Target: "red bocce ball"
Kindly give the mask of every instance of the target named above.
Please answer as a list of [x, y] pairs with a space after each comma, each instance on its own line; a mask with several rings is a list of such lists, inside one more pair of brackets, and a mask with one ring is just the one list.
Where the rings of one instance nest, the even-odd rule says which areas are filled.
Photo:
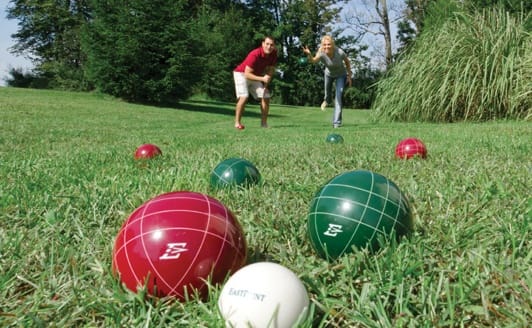
[[240, 225], [232, 213], [222, 203], [204, 194], [186, 191], [178, 191], [160, 195], [148, 201], [135, 210], [125, 222], [117, 235], [113, 251], [113, 272], [127, 288], [135, 292], [146, 285], [148, 294], [159, 297], [173, 296], [181, 300], [194, 296], [196, 291], [201, 298], [206, 297], [208, 289], [207, 282], [214, 284], [223, 282], [228, 275], [236, 271], [245, 264], [247, 251], [244, 235]]
[[135, 152], [134, 157], [136, 160], [143, 159], [149, 159], [163, 154], [159, 147], [153, 144], [143, 144], [137, 148]]
[[417, 157], [426, 158], [427, 156], [427, 151], [426, 147], [422, 141], [416, 138], [407, 138], [400, 141], [397, 145], [395, 149], [395, 154], [397, 158], [405, 159], [409, 159], [413, 157]]

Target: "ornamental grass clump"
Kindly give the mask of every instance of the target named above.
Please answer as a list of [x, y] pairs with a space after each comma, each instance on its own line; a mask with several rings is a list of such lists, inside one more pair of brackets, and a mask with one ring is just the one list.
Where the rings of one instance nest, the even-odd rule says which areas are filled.
[[413, 49], [392, 68], [387, 77], [379, 81], [377, 95], [373, 107], [377, 119], [399, 121], [453, 122], [458, 121], [484, 121], [496, 119], [530, 119], [532, 104], [532, 42], [529, 31], [524, 27], [528, 17], [511, 15], [499, 8], [471, 14], [463, 13], [456, 14], [438, 29], [432, 29], [421, 35]]

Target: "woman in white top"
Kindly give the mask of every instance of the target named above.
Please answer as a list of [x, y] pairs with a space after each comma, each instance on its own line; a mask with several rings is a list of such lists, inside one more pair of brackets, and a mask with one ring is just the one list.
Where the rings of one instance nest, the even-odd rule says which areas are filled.
[[315, 56], [311, 56], [311, 52], [307, 46], [303, 46], [303, 51], [307, 56], [309, 61], [314, 64], [318, 62], [323, 63], [325, 67], [324, 72], [324, 100], [320, 107], [323, 111], [331, 101], [331, 88], [334, 81], [336, 86], [333, 121], [333, 127], [336, 128], [340, 127], [342, 123], [342, 98], [344, 87], [346, 84], [350, 87], [352, 83], [351, 76], [351, 68], [349, 59], [345, 52], [341, 49], [335, 46], [333, 38], [326, 34], [321, 40], [321, 44]]

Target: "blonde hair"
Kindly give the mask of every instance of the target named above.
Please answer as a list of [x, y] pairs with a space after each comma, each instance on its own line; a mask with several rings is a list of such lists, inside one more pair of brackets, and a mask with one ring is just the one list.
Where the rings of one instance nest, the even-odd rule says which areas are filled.
[[322, 51], [323, 49], [323, 45], [325, 41], [329, 41], [331, 43], [332, 49], [333, 51], [335, 48], [335, 43], [333, 37], [329, 35], [324, 35], [321, 40], [320, 47], [320, 49], [318, 50]]

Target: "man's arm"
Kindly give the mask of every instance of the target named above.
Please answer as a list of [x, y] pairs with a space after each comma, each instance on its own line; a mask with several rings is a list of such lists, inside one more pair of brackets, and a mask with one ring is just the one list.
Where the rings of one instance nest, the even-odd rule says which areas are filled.
[[247, 66], [246, 67], [244, 73], [245, 78], [251, 80], [260, 81], [266, 84], [268, 84], [270, 81], [273, 74], [269, 74], [269, 72], [271, 71], [267, 70], [267, 74], [263, 76], [259, 76], [254, 74], [254, 70], [251, 67]]
[[265, 70], [267, 75], [274, 76], [275, 72], [275, 66], [267, 66]]

